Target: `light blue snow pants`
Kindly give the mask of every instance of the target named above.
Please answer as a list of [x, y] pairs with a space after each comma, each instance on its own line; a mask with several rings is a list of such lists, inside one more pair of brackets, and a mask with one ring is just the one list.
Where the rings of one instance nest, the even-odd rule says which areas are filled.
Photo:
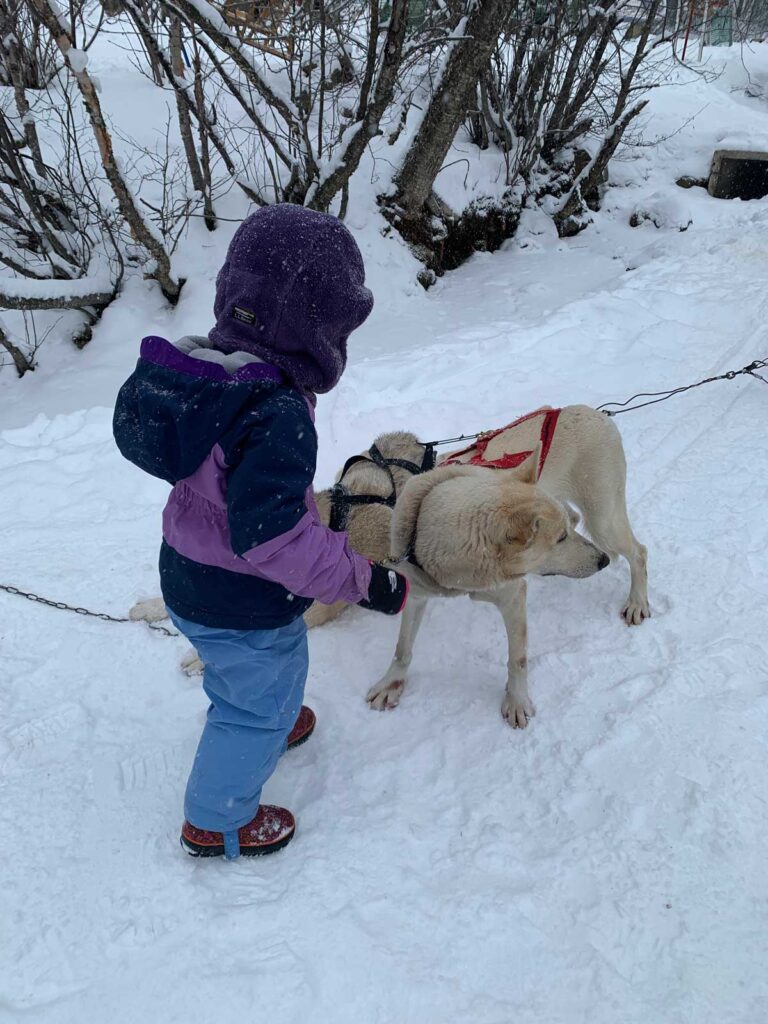
[[223, 833], [227, 857], [239, 855], [238, 829], [252, 820], [258, 811], [262, 787], [276, 768], [301, 707], [308, 668], [307, 630], [302, 617], [285, 627], [272, 630], [241, 631], [211, 628], [185, 620], [170, 612], [171, 621], [193, 643], [204, 665], [203, 688], [211, 702], [186, 789], [184, 810], [187, 821], [199, 828]]

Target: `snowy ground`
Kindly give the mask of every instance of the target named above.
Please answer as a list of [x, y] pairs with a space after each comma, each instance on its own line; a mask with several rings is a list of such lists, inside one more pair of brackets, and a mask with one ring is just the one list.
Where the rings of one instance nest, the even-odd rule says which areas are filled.
[[[297, 813], [300, 832], [284, 854], [259, 862], [194, 862], [177, 847], [181, 794], [206, 707], [199, 684], [177, 670], [184, 642], [44, 609], [0, 593], [0, 740], [3, 891], [0, 1019], [48, 1024], [188, 1022], [201, 1017], [306, 1024], [752, 1024], [768, 1019], [768, 874], [765, 867], [768, 698], [768, 641], [765, 628], [768, 473], [767, 387], [743, 377], [619, 418], [629, 462], [629, 506], [636, 533], [648, 546], [653, 620], [631, 631], [618, 618], [628, 572], [618, 565], [589, 580], [533, 579], [530, 590], [531, 687], [539, 715], [525, 732], [512, 732], [498, 715], [505, 673], [503, 631], [493, 611], [462, 601], [433, 606], [417, 648], [411, 687], [396, 712], [373, 714], [362, 697], [389, 661], [397, 624], [356, 610], [312, 635], [309, 698], [320, 719], [313, 741], [284, 759], [265, 796]], [[646, 134], [669, 134], [695, 113], [696, 119], [658, 148], [625, 152], [597, 224], [569, 243], [559, 243], [543, 219], [531, 216], [518, 239], [495, 256], [480, 256], [425, 295], [413, 282], [414, 265], [397, 241], [381, 239], [363, 201], [349, 218], [368, 260], [378, 310], [355, 338], [350, 369], [338, 391], [320, 402], [321, 483], [380, 430], [408, 426], [427, 438], [502, 424], [542, 402], [602, 401], [681, 384], [767, 355], [768, 201], [727, 204], [673, 186], [680, 173], [704, 174], [712, 147], [725, 137], [768, 136], [768, 106], [741, 91], [747, 75], [735, 52], [718, 82], [678, 84], [655, 95]], [[38, 372], [20, 382], [0, 377], [0, 580], [122, 615], [136, 598], [155, 594], [159, 514], [167, 489], [121, 461], [111, 442], [109, 406], [144, 334], [205, 330], [214, 274], [230, 232], [194, 235], [180, 255], [196, 277], [173, 314], [142, 284], [132, 283], [81, 355], [51, 348]], [[637, 204], [661, 211], [667, 226], [630, 229], [626, 221]], [[768, 79], [768, 51], [746, 56], [754, 82]]]

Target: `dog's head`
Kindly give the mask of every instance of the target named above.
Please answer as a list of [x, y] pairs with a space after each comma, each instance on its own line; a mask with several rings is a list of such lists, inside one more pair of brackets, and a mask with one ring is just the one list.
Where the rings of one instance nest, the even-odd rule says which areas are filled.
[[609, 557], [575, 529], [568, 509], [561, 503], [551, 498], [534, 485], [523, 484], [510, 489], [498, 506], [489, 527], [504, 577], [531, 573], [539, 575], [562, 575], [577, 578], [589, 577], [609, 564]]
[[608, 556], [574, 529], [577, 521], [567, 506], [546, 494], [537, 484], [538, 451], [516, 472], [465, 466], [440, 468], [409, 483], [394, 513], [393, 550], [397, 555], [406, 552], [408, 537], [423, 568], [440, 586], [461, 591], [488, 589], [525, 574], [562, 575], [579, 578], [591, 575], [609, 564]]
[[540, 445], [529, 458], [505, 483], [502, 490], [503, 496], [497, 505], [493, 521], [493, 531], [499, 558], [508, 573], [531, 573], [539, 575], [562, 575], [575, 578], [588, 577], [606, 567], [610, 560], [607, 555], [576, 530], [579, 520], [578, 514], [569, 507], [546, 494], [537, 484], [540, 461]]

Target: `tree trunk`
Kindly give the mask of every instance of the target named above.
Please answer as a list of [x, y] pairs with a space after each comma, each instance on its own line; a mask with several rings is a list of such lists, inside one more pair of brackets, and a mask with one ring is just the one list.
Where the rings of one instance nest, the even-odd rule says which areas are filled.
[[44, 191], [44, 184], [31, 181], [17, 153], [11, 129], [4, 115], [0, 109], [0, 147], [4, 164], [9, 168], [10, 176], [7, 180], [4, 173], [0, 174], [0, 182], [18, 190], [25, 200], [31, 219], [37, 227], [40, 241], [45, 240], [45, 254], [54, 277], [66, 279], [76, 276], [83, 268], [79, 266], [60, 236], [61, 222], [59, 215], [67, 213], [55, 196]]
[[[205, 145], [202, 164], [195, 146], [195, 138], [189, 113], [189, 105], [179, 89], [175, 88], [176, 108], [178, 115], [178, 123], [189, 173], [194, 189], [201, 195], [203, 202], [205, 224], [210, 232], [216, 229], [216, 217], [211, 196], [211, 184], [210, 163], [207, 150], [208, 140], [203, 123], [199, 121], [201, 145]], [[177, 82], [184, 78], [184, 63], [181, 53], [181, 21], [175, 16], [171, 21], [169, 35], [171, 58], [171, 69]], [[202, 86], [198, 89], [198, 83], [200, 64], [200, 55], [196, 44], [195, 53], [195, 101], [198, 105], [198, 110], [205, 110], [205, 97]]]
[[194, 92], [197, 108], [201, 115], [198, 122], [200, 145], [200, 160], [204, 214], [204, 221], [208, 230], [213, 231], [216, 227], [216, 220], [212, 196], [213, 189], [210, 164], [209, 135], [207, 131], [208, 119], [205, 109], [205, 100], [202, 67], [199, 48], [195, 44], [193, 61], [194, 79]]
[[645, 12], [642, 30], [632, 60], [620, 80], [620, 88], [615, 101], [612, 121], [594, 158], [586, 164], [575, 180], [572, 187], [553, 217], [560, 236], [566, 236], [576, 233], [584, 224], [579, 220], [583, 205], [583, 197], [590, 191], [597, 188], [625, 132], [632, 120], [640, 114], [647, 104], [648, 100], [642, 100], [627, 108], [635, 76], [646, 55], [652, 29], [662, 0], [651, 0], [651, 4]]
[[[194, 190], [204, 195], [204, 185], [202, 172], [195, 146], [189, 107], [180, 94], [179, 89], [174, 89], [180, 132]], [[176, 79], [181, 79], [185, 77], [182, 53], [182, 36], [181, 23], [178, 17], [174, 17], [171, 22], [169, 33], [169, 48], [172, 71]]]
[[17, 110], [23, 127], [26, 142], [32, 156], [35, 171], [40, 177], [45, 178], [47, 174], [42, 155], [35, 122], [30, 112], [30, 108], [26, 96], [18, 43], [14, 37], [10, 36], [4, 43], [6, 48], [8, 69], [13, 86]]
[[31, 360], [15, 345], [8, 338], [1, 325], [0, 327], [0, 348], [4, 349], [8, 352], [12, 359], [19, 377], [22, 377], [25, 373], [33, 370], [34, 366]]
[[137, 242], [145, 249], [155, 262], [155, 268], [150, 276], [157, 280], [164, 295], [172, 303], [177, 302], [182, 285], [172, 277], [169, 256], [161, 241], [145, 221], [137, 206], [131, 190], [120, 169], [114, 154], [111, 137], [105, 121], [95, 86], [86, 68], [79, 59], [73, 61], [69, 53], [73, 48], [72, 40], [60, 17], [49, 4], [49, 0], [27, 0], [41, 22], [47, 29], [63, 56], [79, 88], [100, 153], [102, 166], [115, 196], [120, 210]]
[[[171, 13], [181, 14], [184, 18], [196, 26], [225, 54], [229, 57], [242, 73], [245, 79], [267, 104], [282, 116], [287, 126], [300, 133], [301, 129], [298, 112], [290, 101], [285, 99], [280, 92], [272, 89], [269, 83], [255, 66], [247, 53], [247, 48], [241, 44], [233, 30], [226, 24], [219, 11], [205, 0], [161, 0], [163, 7]], [[41, 0], [32, 0], [37, 3]]]
[[204, 35], [200, 34], [196, 39], [196, 43], [207, 55], [229, 91], [234, 97], [248, 117], [264, 138], [269, 148], [273, 151], [274, 155], [290, 171], [294, 166], [294, 162], [289, 154], [283, 148], [275, 133], [270, 131], [263, 119], [247, 97], [240, 86], [241, 80], [229, 74], [226, 66], [222, 62], [215, 46], [209, 44]]
[[647, 104], [648, 100], [642, 100], [624, 112], [622, 116], [609, 127], [594, 158], [587, 162], [554, 215], [555, 224], [561, 237], [567, 237], [578, 232], [586, 223], [578, 220], [583, 208], [583, 196], [598, 187], [610, 161], [631, 121], [640, 114]]
[[474, 106], [474, 93], [481, 70], [487, 64], [512, 9], [509, 0], [476, 0], [471, 12], [454, 34], [464, 37], [451, 43], [444, 62], [442, 73], [421, 124], [395, 180], [397, 190], [396, 201], [406, 218], [416, 218], [421, 214], [446, 155], [469, 108]]
[[[142, 13], [140, 6], [132, 0], [123, 0], [124, 5], [129, 11], [145, 48], [152, 50], [168, 81], [176, 93], [177, 101], [185, 104], [189, 113], [193, 115], [200, 125], [201, 137], [203, 130], [219, 154], [228, 172], [249, 199], [257, 205], [265, 205], [264, 201], [249, 185], [242, 181], [223, 140], [219, 136], [206, 114], [204, 105], [199, 106], [194, 95], [194, 87], [175, 75], [171, 62], [161, 49]], [[205, 173], [203, 167], [198, 164], [201, 182], [205, 183]], [[189, 141], [194, 149], [194, 141]]]

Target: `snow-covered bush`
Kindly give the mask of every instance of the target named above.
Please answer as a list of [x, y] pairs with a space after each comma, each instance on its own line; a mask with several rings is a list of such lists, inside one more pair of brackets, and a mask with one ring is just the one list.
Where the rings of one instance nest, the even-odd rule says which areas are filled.
[[[425, 0], [415, 9], [405, 0], [377, 4], [364, 0], [273, 0], [255, 6], [232, 0], [79, 0], [63, 12], [57, 0], [0, 0], [0, 21], [15, 26], [2, 37], [0, 109], [0, 260], [9, 272], [0, 281], [0, 308], [49, 309], [56, 304], [82, 310], [86, 328], [116, 293], [126, 263], [157, 281], [168, 301], [176, 302], [182, 283], [172, 271], [171, 255], [191, 216], [202, 216], [211, 231], [217, 226], [217, 197], [235, 188], [254, 206], [287, 201], [346, 215], [351, 180], [369, 146], [387, 167], [379, 200], [384, 217], [409, 241], [425, 266], [424, 282], [465, 260], [476, 249], [493, 250], [515, 231], [522, 209], [535, 203], [547, 210], [564, 235], [584, 226], [586, 207], [596, 207], [609, 160], [628, 126], [644, 106], [641, 68], [653, 50], [661, 0], [642, 7], [627, 1], [556, 0], [545, 7], [537, 0]], [[129, 47], [135, 66], [157, 86], [158, 104], [170, 112], [155, 144], [135, 145], [100, 102], [98, 82], [89, 72], [89, 51], [105, 23], [115, 44]], [[485, 184], [470, 197], [445, 185], [451, 148], [464, 130], [483, 156]]]
[[[52, 80], [61, 64], [57, 49], [48, 35], [34, 18], [24, 0], [0, 0], [0, 86], [9, 86], [15, 90], [17, 98], [24, 102], [23, 90], [33, 90], [44, 89]], [[73, 10], [79, 8], [79, 4], [73, 4]]]
[[[396, 175], [396, 193], [389, 205], [390, 219], [418, 246], [435, 272], [458, 264], [476, 248], [494, 248], [515, 230], [521, 208], [550, 196], [558, 200], [547, 204], [561, 234], [572, 234], [587, 224], [586, 208], [596, 206], [608, 163], [628, 127], [646, 105], [642, 94], [654, 80], [639, 74], [653, 48], [662, 25], [660, 0], [641, 7], [628, 0], [593, 3], [558, 0], [546, 6], [534, 0], [510, 6], [488, 0], [484, 3], [466, 3], [466, 15], [453, 28], [454, 38], [447, 46], [437, 85], [430, 90], [426, 113]], [[507, 190], [476, 199], [465, 209], [452, 210], [441, 201], [435, 181], [464, 116], [469, 138], [482, 150], [496, 150], [497, 175]], [[438, 238], [430, 230], [436, 214], [442, 223]]]
[[29, 111], [23, 115], [8, 102], [0, 106], [0, 263], [5, 271], [0, 278], [0, 307], [32, 314], [18, 320], [24, 331], [12, 342], [10, 327], [0, 337], [0, 347], [11, 355], [19, 375], [34, 367], [34, 355], [45, 333], [35, 321], [34, 311], [55, 309], [80, 311], [71, 322], [70, 336], [80, 346], [90, 339], [90, 327], [113, 297], [123, 273], [123, 242], [119, 217], [106, 202], [99, 186], [95, 145], [83, 131], [80, 105], [65, 77], [33, 97]]
[[[101, 24], [100, 18], [90, 27], [87, 12], [73, 4], [68, 18], [47, 0], [30, 0], [27, 6], [29, 21], [19, 20], [16, 35], [3, 45], [21, 50], [52, 46], [61, 59], [45, 89], [30, 91], [18, 75], [15, 62], [9, 64], [13, 87], [0, 93], [0, 262], [8, 272], [0, 277], [0, 308], [30, 312], [55, 309], [80, 311], [79, 324], [71, 336], [80, 346], [90, 339], [91, 326], [116, 294], [127, 258], [142, 262], [172, 302], [181, 288], [172, 277], [166, 243], [138, 206], [132, 186], [114, 153], [112, 137], [98, 97], [97, 85], [88, 72], [88, 50]], [[33, 318], [24, 318], [24, 338], [11, 340], [6, 329], [0, 337], [0, 347], [10, 354], [20, 375], [33, 367], [40, 335]]]

